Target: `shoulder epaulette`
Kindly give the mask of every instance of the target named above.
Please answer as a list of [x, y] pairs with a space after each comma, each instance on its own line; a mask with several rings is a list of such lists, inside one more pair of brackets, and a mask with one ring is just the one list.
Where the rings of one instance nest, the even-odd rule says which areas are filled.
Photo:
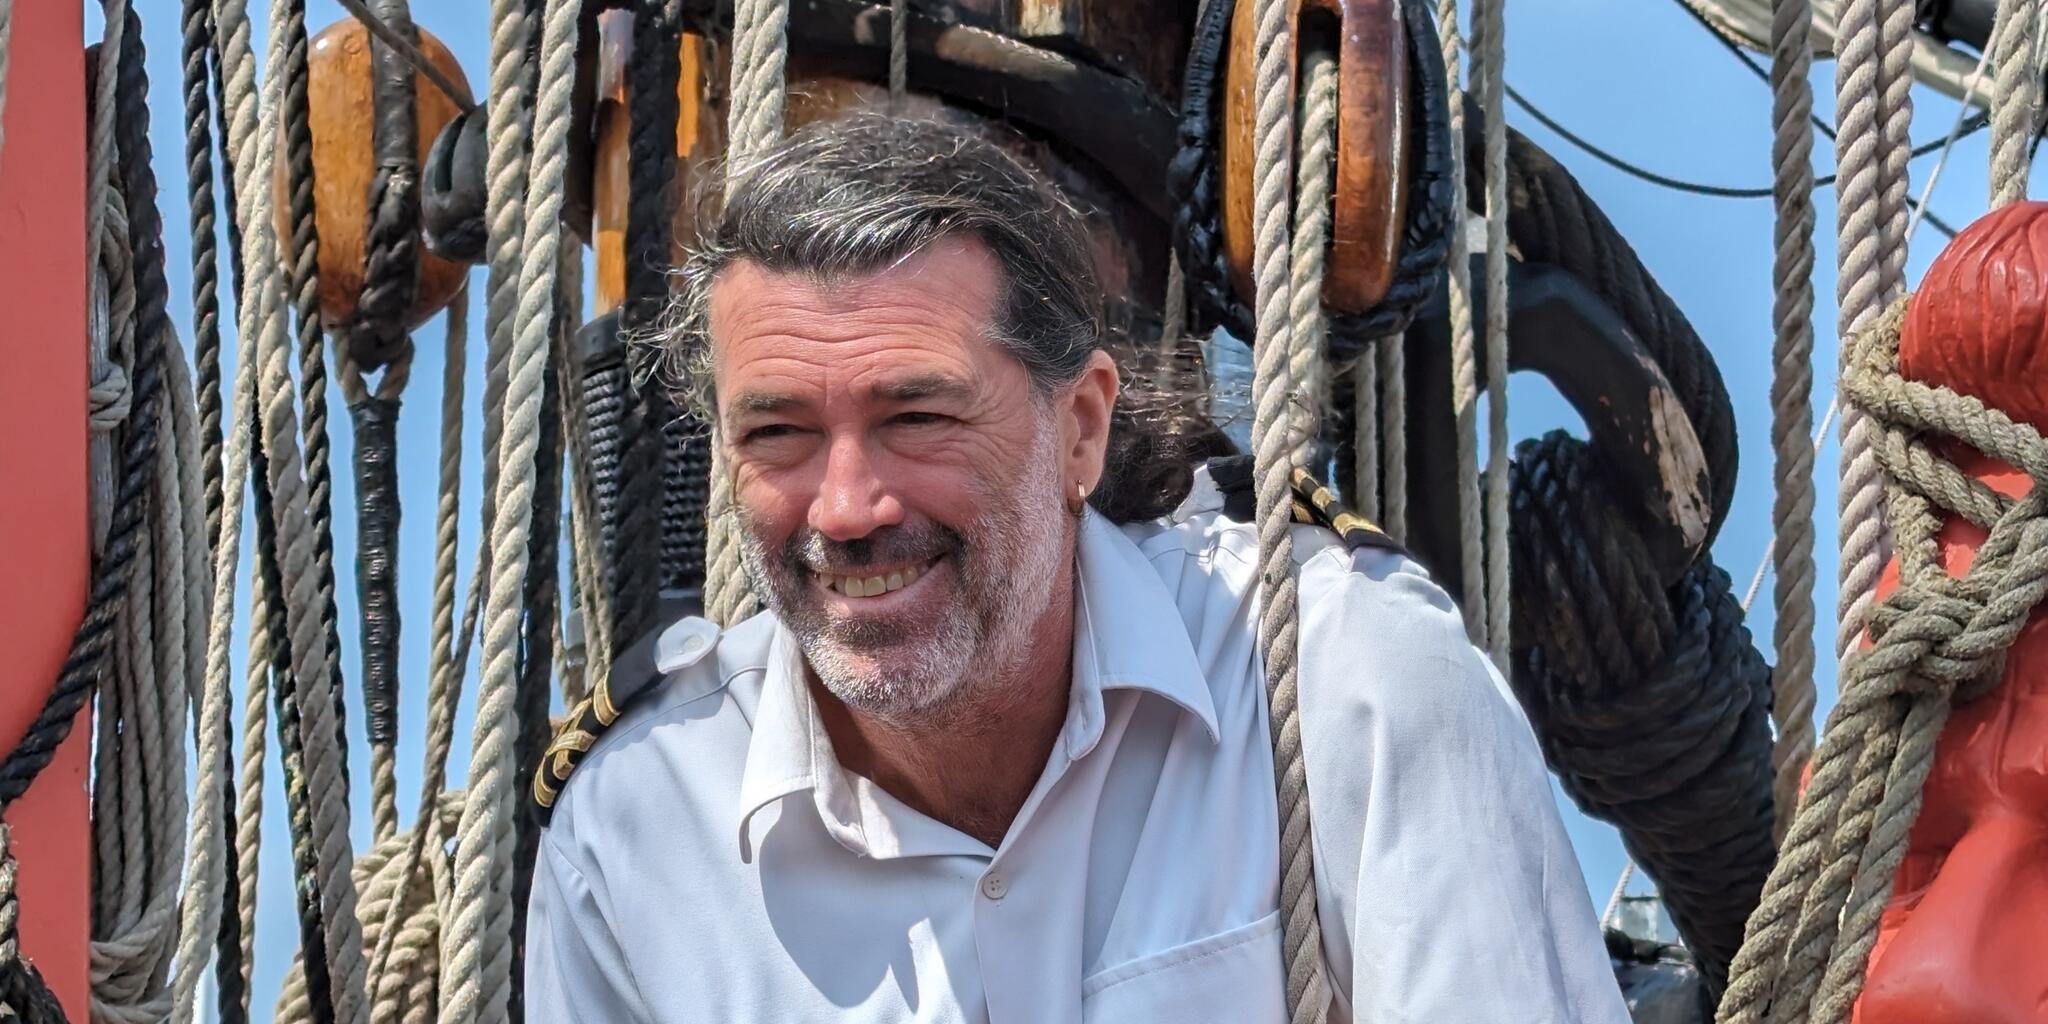
[[[715, 644], [717, 632], [709, 623], [699, 619], [668, 625], [645, 636], [617, 656], [610, 669], [585, 698], [575, 704], [561, 722], [534, 775], [531, 791], [542, 825], [547, 823], [560, 791], [584, 756], [637, 699], [657, 688], [656, 684], [667, 674], [660, 665], [668, 656], [679, 656], [692, 663], [706, 655]], [[694, 623], [702, 628], [683, 631], [677, 641], [683, 648], [673, 652], [663, 650], [664, 642], [679, 626]]]
[[[1302, 467], [1291, 469], [1290, 482], [1293, 501], [1293, 519], [1296, 523], [1320, 526], [1335, 532], [1349, 550], [1372, 547], [1406, 554], [1405, 549], [1375, 523], [1345, 506], [1336, 494]], [[1247, 454], [1209, 460], [1207, 464], [1211, 477], [1224, 499], [1224, 516], [1238, 522], [1251, 523], [1256, 519], [1256, 492], [1252, 457]]]

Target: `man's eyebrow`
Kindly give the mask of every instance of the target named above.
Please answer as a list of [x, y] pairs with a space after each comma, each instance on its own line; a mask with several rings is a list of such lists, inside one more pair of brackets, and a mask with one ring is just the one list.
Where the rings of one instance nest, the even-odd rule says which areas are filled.
[[935, 373], [917, 375], [881, 383], [874, 386], [871, 393], [874, 398], [887, 401], [906, 402], [934, 398], [962, 398], [972, 394], [973, 388], [969, 383], [954, 377]]
[[745, 391], [733, 397], [731, 411], [742, 414], [771, 414], [783, 412], [803, 406], [804, 402], [795, 396], [786, 393], [751, 391]]

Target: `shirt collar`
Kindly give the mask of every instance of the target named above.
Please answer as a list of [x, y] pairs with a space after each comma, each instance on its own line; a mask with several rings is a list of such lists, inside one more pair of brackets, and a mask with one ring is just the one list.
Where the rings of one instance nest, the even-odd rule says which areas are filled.
[[[1069, 710], [1054, 756], [1070, 762], [1086, 755], [1101, 739], [1105, 723], [1103, 692], [1113, 689], [1144, 690], [1171, 700], [1200, 722], [1212, 743], [1220, 737], [1213, 699], [1175, 599], [1131, 539], [1091, 509], [1085, 515], [1078, 539], [1073, 668]], [[820, 818], [833, 837], [853, 851], [878, 858], [910, 851], [988, 853], [983, 845], [913, 813], [876, 786], [840, 767], [806, 681], [800, 646], [788, 627], [776, 622], [740, 789], [738, 833], [743, 856], [752, 859], [751, 820], [762, 807], [808, 789]]]

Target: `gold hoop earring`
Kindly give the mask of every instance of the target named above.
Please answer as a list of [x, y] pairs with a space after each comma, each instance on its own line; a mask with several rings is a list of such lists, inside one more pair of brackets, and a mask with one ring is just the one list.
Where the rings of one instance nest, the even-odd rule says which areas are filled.
[[1076, 481], [1076, 500], [1068, 509], [1071, 515], [1078, 519], [1082, 518], [1085, 513], [1088, 493], [1084, 484]]

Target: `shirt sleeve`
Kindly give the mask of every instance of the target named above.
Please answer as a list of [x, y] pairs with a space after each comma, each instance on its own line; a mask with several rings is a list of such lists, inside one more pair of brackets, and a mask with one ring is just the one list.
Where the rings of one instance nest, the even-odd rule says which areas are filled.
[[541, 844], [528, 908], [524, 989], [527, 1019], [537, 1021], [652, 1022], [652, 1017], [643, 1006], [623, 950], [606, 921], [601, 905], [588, 880], [546, 836]]
[[1467, 638], [1458, 610], [1416, 565], [1396, 553], [1370, 549], [1349, 553], [1324, 541], [1302, 564], [1299, 694], [1325, 952], [1340, 1016], [1370, 1022], [1521, 1021], [1533, 1024], [1627, 1024], [1627, 1013], [1534, 736], [1501, 676]]

